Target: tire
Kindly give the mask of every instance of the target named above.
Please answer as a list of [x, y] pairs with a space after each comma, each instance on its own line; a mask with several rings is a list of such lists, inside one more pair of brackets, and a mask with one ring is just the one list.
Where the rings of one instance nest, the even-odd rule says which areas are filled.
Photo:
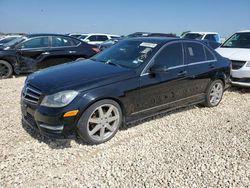
[[74, 61], [82, 61], [86, 59], [87, 58], [81, 57], [79, 58], [78, 58]]
[[9, 78], [11, 77], [13, 73], [13, 69], [11, 64], [9, 62], [2, 60], [0, 60], [0, 79], [4, 79]]
[[113, 138], [119, 129], [122, 123], [122, 112], [119, 104], [116, 102], [112, 100], [105, 99], [97, 102], [90, 106], [82, 115], [77, 124], [77, 132], [81, 139], [88, 144], [94, 145], [99, 144], [106, 142], [112, 138]]
[[206, 100], [203, 104], [202, 102], [202, 106], [209, 107], [214, 107], [218, 106], [222, 99], [224, 92], [224, 83], [220, 80], [216, 80], [212, 82], [211, 82], [207, 90], [206, 95]]

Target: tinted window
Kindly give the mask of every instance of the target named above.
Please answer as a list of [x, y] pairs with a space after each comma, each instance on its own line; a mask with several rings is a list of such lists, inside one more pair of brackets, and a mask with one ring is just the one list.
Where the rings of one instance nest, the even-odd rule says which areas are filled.
[[205, 47], [204, 47], [207, 60], [215, 60], [215, 58], [213, 54], [211, 54], [213, 53], [209, 51], [211, 50], [209, 50]]
[[187, 60], [188, 63], [192, 63], [206, 61], [205, 53], [204, 50], [203, 45], [199, 44], [200, 43], [186, 42], [185, 44], [186, 48]]
[[97, 35], [97, 41], [104, 41], [108, 40], [108, 37], [106, 36], [101, 35]]
[[182, 38], [189, 39], [202, 39], [203, 35], [196, 33], [188, 33]]
[[89, 41], [97, 41], [97, 39], [95, 35], [91, 36], [87, 38]]
[[48, 47], [49, 45], [48, 37], [41, 37], [37, 38], [31, 39], [23, 43], [22, 42], [21, 48], [39, 48]]
[[216, 41], [216, 38], [214, 34], [207, 34], [204, 39], [212, 41]]
[[74, 40], [66, 37], [57, 36], [53, 36], [52, 39], [52, 47], [63, 47], [70, 46], [74, 46], [75, 44]]
[[4, 44], [9, 42], [17, 38], [18, 37], [8, 37], [3, 39], [2, 40], [1, 38], [0, 43]]
[[180, 43], [175, 43], [167, 46], [158, 54], [155, 60], [155, 64], [158, 65], [162, 65], [167, 67], [167, 68], [176, 66], [181, 65], [183, 65], [183, 59], [182, 44]]
[[248, 33], [237, 33], [230, 37], [222, 46], [222, 47], [231, 48], [250, 48], [250, 32]]

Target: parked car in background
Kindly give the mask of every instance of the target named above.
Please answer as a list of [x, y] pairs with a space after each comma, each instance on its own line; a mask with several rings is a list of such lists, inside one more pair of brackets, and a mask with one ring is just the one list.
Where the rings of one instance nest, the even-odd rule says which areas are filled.
[[246, 30], [248, 31], [240, 31], [234, 34], [221, 45], [221, 47], [217, 49], [217, 52], [221, 54], [223, 56], [229, 58], [232, 62], [231, 81], [232, 85], [239, 86], [250, 87], [250, 30]]
[[200, 104], [209, 107], [217, 106], [221, 100], [230, 75], [230, 66], [231, 62], [227, 59], [221, 56], [212, 49], [198, 41], [172, 38], [141, 37], [143, 38], [132, 38], [121, 41], [112, 47], [96, 55], [88, 60], [75, 62], [71, 64], [66, 64], [37, 72], [29, 76], [26, 81], [22, 92], [21, 107], [22, 111], [23, 123], [28, 125], [38, 130], [45, 135], [55, 137], [66, 137], [73, 132], [77, 132], [80, 137], [86, 142], [92, 144], [99, 144], [107, 141], [112, 138], [123, 124], [145, 117], [189, 105]]
[[91, 45], [69, 36], [54, 34], [30, 34], [13, 40], [3, 45], [0, 49], [0, 78], [6, 78], [11, 77], [12, 74], [28, 73], [48, 67], [68, 62], [73, 61], [79, 58], [88, 58], [96, 54], [100, 50], [92, 45]]
[[187, 32], [186, 34], [181, 37], [187, 39], [204, 40], [205, 43], [214, 49], [218, 48], [221, 44], [221, 39], [219, 34], [215, 32]]
[[76, 38], [78, 38], [83, 34], [79, 33], [68, 33], [70, 34], [66, 34], [66, 35]]
[[137, 32], [135, 33], [129, 34], [129, 35], [114, 39], [111, 39], [102, 43], [99, 45], [99, 49], [102, 50], [106, 49], [112, 46], [118, 42], [124, 39], [132, 38], [137, 37], [173, 37], [180, 38], [178, 37], [174, 34], [170, 33], [157, 33], [141, 32]]
[[9, 36], [5, 36], [0, 39], [0, 46], [5, 44], [11, 41], [12, 40], [16, 39], [22, 36], [20, 35], [7, 35]]
[[95, 33], [91, 34], [81, 34], [81, 36], [77, 38], [89, 44], [98, 45], [104, 42], [105, 41], [112, 39], [116, 39], [121, 37], [117, 35], [106, 34], [102, 34]]

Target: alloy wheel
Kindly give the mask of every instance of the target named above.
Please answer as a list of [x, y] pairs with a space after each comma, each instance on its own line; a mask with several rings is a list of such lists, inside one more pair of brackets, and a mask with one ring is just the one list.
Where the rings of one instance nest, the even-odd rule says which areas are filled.
[[8, 66], [7, 66], [4, 64], [0, 63], [0, 78], [4, 78], [8, 76], [10, 71]]
[[214, 84], [211, 89], [210, 94], [210, 101], [211, 105], [215, 106], [218, 105], [222, 98], [223, 94], [223, 87], [222, 83], [218, 82]]
[[90, 116], [87, 123], [87, 127], [88, 135], [94, 140], [99, 141], [103, 141], [110, 138], [116, 131], [119, 126], [120, 118], [119, 111], [117, 107], [111, 104], [105, 104], [96, 108]]

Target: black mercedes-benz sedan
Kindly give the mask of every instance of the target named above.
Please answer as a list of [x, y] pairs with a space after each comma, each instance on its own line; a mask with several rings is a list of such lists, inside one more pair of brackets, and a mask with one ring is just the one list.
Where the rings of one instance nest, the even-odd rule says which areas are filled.
[[121, 41], [121, 42], [87, 60], [57, 66], [31, 74], [26, 81], [22, 93], [21, 104], [23, 124], [35, 128], [45, 135], [55, 137], [66, 137], [76, 132], [86, 142], [92, 144], [99, 144], [109, 140], [113, 137], [121, 126], [139, 119], [170, 110], [189, 105], [201, 104], [208, 107], [214, 107], [218, 105], [222, 99], [224, 89], [228, 86], [231, 62], [227, 59], [221, 56], [212, 49], [199, 41], [173, 38], [134, 38]]
[[73, 61], [80, 58], [88, 58], [96, 54], [100, 50], [96, 47], [88, 44], [72, 37], [56, 34], [30, 34], [19, 37], [5, 44], [0, 47], [0, 79], [8, 78], [12, 76], [13, 73], [17, 74], [24, 73], [28, 73], [48, 67], [68, 62]]

